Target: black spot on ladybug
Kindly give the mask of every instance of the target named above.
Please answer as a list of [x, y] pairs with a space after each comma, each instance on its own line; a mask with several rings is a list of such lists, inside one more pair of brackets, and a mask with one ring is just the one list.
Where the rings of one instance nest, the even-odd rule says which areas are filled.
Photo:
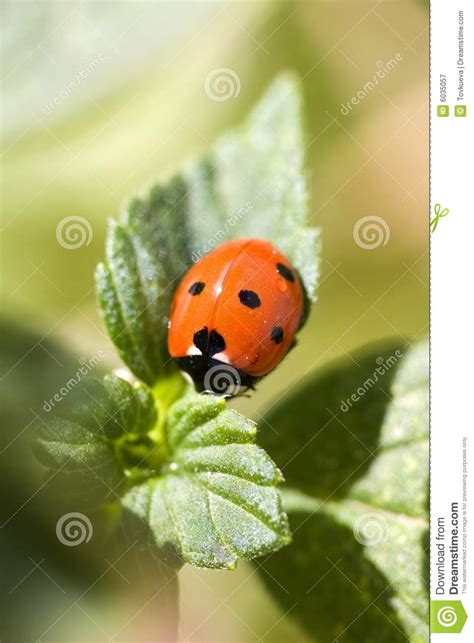
[[209, 337], [208, 352], [209, 355], [212, 356], [225, 350], [226, 346], [225, 340], [221, 334], [214, 330], [212, 330]]
[[261, 304], [260, 298], [256, 292], [249, 290], [241, 290], [239, 293], [239, 299], [242, 304], [252, 309], [258, 308]]
[[272, 330], [271, 335], [271, 339], [275, 344], [279, 344], [283, 341], [284, 337], [284, 333], [283, 328], [279, 326], [275, 326]]
[[203, 291], [205, 287], [205, 283], [203, 282], [198, 281], [198, 282], [193, 283], [190, 287], [188, 292], [193, 296], [199, 295]]
[[225, 350], [226, 346], [225, 340], [221, 334], [214, 330], [209, 333], [207, 326], [193, 334], [193, 344], [199, 349], [203, 355], [207, 355], [212, 356]]
[[292, 270], [283, 264], [281, 263], [277, 263], [276, 266], [277, 271], [282, 277], [288, 281], [292, 282], [296, 281]]
[[193, 340], [194, 346], [200, 350], [202, 354], [206, 353], [208, 342], [208, 331], [207, 327], [204, 327], [198, 331], [193, 334]]

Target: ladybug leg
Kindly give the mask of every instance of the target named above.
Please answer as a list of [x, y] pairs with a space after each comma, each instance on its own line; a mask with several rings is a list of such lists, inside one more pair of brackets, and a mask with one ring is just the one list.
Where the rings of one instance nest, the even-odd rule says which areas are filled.
[[256, 385], [261, 378], [259, 377], [245, 376], [248, 378], [245, 383], [245, 388], [244, 388], [232, 397], [242, 397], [249, 398], [252, 396], [247, 391], [256, 391]]

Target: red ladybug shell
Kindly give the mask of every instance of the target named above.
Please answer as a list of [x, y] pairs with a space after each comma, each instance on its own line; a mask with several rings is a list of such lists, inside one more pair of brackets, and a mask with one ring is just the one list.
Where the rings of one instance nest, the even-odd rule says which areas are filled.
[[302, 320], [304, 297], [299, 277], [287, 258], [270, 242], [257, 239], [237, 239], [220, 245], [193, 265], [185, 276], [176, 292], [172, 305], [169, 324], [168, 346], [171, 356], [179, 358], [182, 368], [190, 373], [198, 384], [211, 364], [220, 363], [229, 364], [243, 374], [248, 374], [247, 383], [268, 373], [279, 363], [290, 347]]

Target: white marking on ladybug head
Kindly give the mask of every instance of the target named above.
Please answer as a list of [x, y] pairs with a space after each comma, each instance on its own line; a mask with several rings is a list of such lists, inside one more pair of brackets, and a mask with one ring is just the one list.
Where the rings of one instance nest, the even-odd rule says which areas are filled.
[[201, 350], [194, 345], [191, 345], [186, 352], [186, 355], [190, 356], [195, 355], [202, 355], [202, 354]]

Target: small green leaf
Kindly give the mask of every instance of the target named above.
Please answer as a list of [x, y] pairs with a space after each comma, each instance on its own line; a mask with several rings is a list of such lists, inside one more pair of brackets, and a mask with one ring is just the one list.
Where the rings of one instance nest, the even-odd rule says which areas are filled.
[[[138, 377], [149, 384], [155, 383], [159, 376], [166, 375], [172, 368], [166, 348], [167, 328], [167, 318], [172, 295], [178, 283], [178, 278], [192, 262], [184, 244], [175, 244], [175, 237], [181, 238], [184, 224], [178, 216], [180, 211], [172, 211], [172, 204], [183, 198], [182, 189], [178, 191], [174, 182], [164, 188], [152, 190], [142, 201], [137, 199], [131, 203], [123, 225], [112, 224], [108, 236], [106, 250], [106, 264], [99, 265], [96, 275], [97, 287], [104, 319], [110, 335], [117, 347], [122, 358]], [[172, 223], [177, 227], [171, 230]]]
[[105, 467], [114, 460], [113, 450], [102, 437], [92, 430], [63, 419], [51, 418], [47, 425], [42, 426], [36, 447], [36, 453], [40, 461], [46, 466], [53, 469], [81, 470]]
[[233, 568], [239, 558], [251, 558], [273, 551], [290, 541], [286, 516], [281, 508], [280, 495], [275, 486], [282, 480], [281, 474], [267, 454], [254, 444], [255, 426], [236, 412], [226, 408], [224, 399], [211, 396], [194, 395], [182, 399], [170, 409], [166, 430], [171, 453], [162, 470], [161, 475], [131, 489], [123, 499], [123, 505], [132, 514], [151, 530], [153, 541], [168, 564], [179, 566], [184, 562], [211, 568]]
[[226, 240], [242, 237], [255, 237], [270, 240], [286, 254], [300, 273], [308, 297], [314, 300], [318, 274], [319, 235], [316, 229], [307, 227], [308, 197], [304, 171], [304, 149], [301, 122], [301, 101], [297, 80], [287, 75], [275, 81], [242, 128], [221, 138], [203, 157], [188, 165], [166, 184], [156, 186], [130, 203], [119, 224], [111, 223], [106, 246], [106, 261], [97, 268], [96, 281], [103, 317], [109, 333], [123, 360], [137, 377], [151, 386], [176, 368], [167, 351], [167, 323], [172, 297], [180, 280], [192, 263]]
[[367, 642], [428, 641], [427, 543], [428, 429], [428, 352], [426, 342], [409, 349], [396, 345], [353, 356], [355, 361], [334, 366], [321, 375], [309, 378], [300, 390], [273, 409], [265, 418], [273, 428], [262, 436], [264, 445], [282, 469], [291, 488], [284, 492], [284, 505], [289, 514], [294, 543], [265, 560], [263, 578], [285, 610], [297, 604], [292, 613], [306, 628], [316, 641]]
[[103, 381], [91, 378], [86, 379], [71, 393], [68, 402], [68, 412], [62, 411], [63, 418], [54, 415], [42, 417], [35, 446], [35, 454], [42, 464], [54, 471], [56, 480], [75, 484], [75, 488], [82, 484], [84, 493], [99, 491], [100, 500], [115, 500], [118, 496], [118, 487], [124, 479], [120, 450], [126, 450], [129, 439], [134, 446], [140, 436], [150, 432], [158, 419], [153, 398], [150, 391], [141, 383], [134, 386], [114, 375], [107, 375]]
[[133, 386], [126, 381], [114, 375], [107, 375], [104, 379], [104, 385], [110, 397], [112, 404], [110, 411], [116, 422], [121, 428], [123, 432], [131, 434], [144, 434], [149, 432], [157, 422], [157, 412], [154, 398], [149, 388], [139, 382]]
[[114, 439], [126, 434], [144, 434], [150, 431], [157, 420], [157, 413], [153, 396], [151, 392], [145, 385], [138, 383], [133, 386], [118, 376], [109, 373], [102, 381], [95, 378], [88, 378], [82, 381], [80, 386], [73, 391], [67, 405], [67, 411], [76, 421], [92, 430], [102, 432], [106, 438]]
[[101, 505], [105, 502], [113, 501], [118, 493], [116, 489], [121, 481], [121, 473], [116, 460], [113, 447], [105, 438], [100, 430], [95, 428], [93, 418], [88, 427], [63, 419], [51, 417], [43, 421], [38, 431], [38, 437], [34, 446], [35, 454], [39, 461], [50, 470], [46, 478], [60, 495], [66, 495], [75, 501], [83, 502], [87, 506]]

